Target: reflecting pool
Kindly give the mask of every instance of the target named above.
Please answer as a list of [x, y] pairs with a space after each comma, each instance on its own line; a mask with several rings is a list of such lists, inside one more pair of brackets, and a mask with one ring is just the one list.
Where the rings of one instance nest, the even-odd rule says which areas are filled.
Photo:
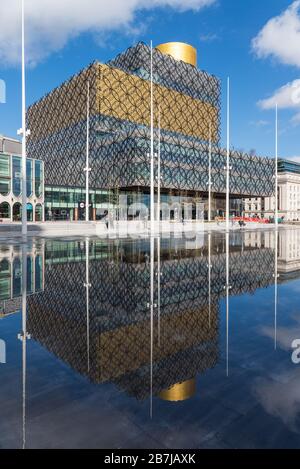
[[25, 245], [14, 240], [0, 246], [0, 448], [300, 448], [300, 367], [295, 342], [300, 336], [300, 229], [283, 229], [278, 232], [266, 231], [202, 234], [192, 239], [160, 238], [128, 240], [72, 239], [32, 239]]

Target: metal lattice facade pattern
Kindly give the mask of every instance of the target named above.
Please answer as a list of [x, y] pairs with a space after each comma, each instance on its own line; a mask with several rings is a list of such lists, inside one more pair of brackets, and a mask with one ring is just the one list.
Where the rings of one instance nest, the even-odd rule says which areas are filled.
[[[95, 382], [113, 381], [127, 392], [141, 399], [149, 395], [150, 312], [148, 307], [150, 283], [149, 244], [145, 243], [131, 245], [125, 242], [116, 244], [90, 243], [89, 275], [91, 286], [89, 290], [89, 310], [87, 310], [85, 282], [86, 276], [85, 246], [66, 261], [60, 252], [55, 256], [52, 242], [46, 250], [45, 291], [28, 298], [28, 330], [32, 337], [73, 368]], [[158, 346], [158, 311], [155, 309], [154, 324], [153, 388], [155, 395], [175, 383], [190, 379], [215, 365], [219, 356], [219, 304], [224, 295], [224, 286], [226, 282], [226, 262], [223, 240], [216, 237], [213, 241], [211, 255], [211, 304], [209, 309], [208, 260], [207, 244], [203, 249], [189, 250], [180, 245], [175, 251], [172, 242], [166, 241], [162, 243], [160, 268], [161, 276], [160, 296], [161, 300], [160, 315], [160, 346]], [[266, 287], [274, 283], [274, 250], [267, 248], [257, 249], [241, 247], [236, 239], [230, 249], [230, 281], [232, 288], [230, 294], [234, 295], [254, 292], [256, 288]], [[103, 258], [98, 258], [95, 251], [103, 253]], [[155, 271], [158, 271], [158, 264], [155, 258]], [[158, 292], [156, 284], [155, 299]], [[87, 313], [89, 320], [87, 330]]]
[[[83, 187], [85, 183], [86, 128], [87, 82], [90, 86], [90, 184], [92, 188], [111, 189], [148, 190], [150, 182], [150, 163], [148, 154], [150, 150], [150, 48], [143, 44], [137, 44], [106, 65], [95, 63], [53, 91], [29, 108], [27, 117], [31, 135], [28, 140], [28, 155], [45, 161], [45, 183], [52, 186]], [[158, 117], [160, 109], [161, 123], [161, 164], [162, 190], [207, 192], [208, 172], [208, 151], [209, 129], [211, 122], [213, 144], [212, 167], [212, 190], [217, 193], [225, 193], [226, 187], [225, 165], [226, 155], [219, 145], [220, 137], [220, 83], [216, 78], [189, 65], [153, 50], [154, 90], [155, 151], [158, 151]], [[232, 151], [230, 157], [231, 170], [230, 191], [233, 196], [268, 196], [274, 194], [274, 161]]]

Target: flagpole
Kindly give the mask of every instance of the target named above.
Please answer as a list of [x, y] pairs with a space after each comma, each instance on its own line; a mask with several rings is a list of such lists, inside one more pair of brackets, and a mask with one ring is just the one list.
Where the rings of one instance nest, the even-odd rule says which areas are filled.
[[278, 229], [278, 105], [276, 102], [275, 122], [275, 228]]
[[229, 193], [230, 161], [229, 162], [230, 155], [230, 102], [230, 80], [228, 76], [227, 83], [227, 147], [226, 168], [226, 231], [229, 231]]
[[160, 231], [160, 202], [161, 182], [160, 166], [161, 148], [161, 112], [159, 107], [158, 122], [158, 151], [157, 172], [157, 179], [158, 183], [157, 194], [157, 214], [158, 228]]
[[153, 44], [151, 40], [151, 51], [150, 74], [150, 87], [151, 109], [151, 121], [150, 125], [151, 131], [151, 146], [150, 157], [151, 161], [150, 166], [150, 209], [151, 231], [152, 236], [154, 232], [154, 121], [153, 98]]
[[22, 129], [18, 133], [22, 135], [22, 236], [25, 237], [27, 236], [27, 203], [26, 164], [26, 134], [27, 136], [26, 127], [26, 92], [25, 59], [25, 13], [24, 0], [22, 0]]
[[86, 211], [85, 217], [86, 221], [89, 221], [89, 175], [90, 171], [89, 164], [89, 148], [90, 126], [90, 85], [88, 80], [87, 85], [87, 125], [86, 146], [86, 165], [85, 169], [86, 175], [86, 208], [85, 213]]
[[211, 222], [211, 166], [212, 146], [212, 135], [211, 122], [210, 120], [209, 129], [209, 168], [208, 193], [208, 221]]

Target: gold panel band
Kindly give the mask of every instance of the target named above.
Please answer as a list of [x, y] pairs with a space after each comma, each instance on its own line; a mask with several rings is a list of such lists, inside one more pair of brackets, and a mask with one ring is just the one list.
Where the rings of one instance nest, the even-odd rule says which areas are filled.
[[[142, 125], [149, 126], [150, 122], [150, 81], [142, 79], [134, 75], [130, 75], [118, 69], [103, 65], [99, 65], [101, 68], [100, 78], [98, 82], [98, 97], [99, 113], [103, 115], [111, 116], [122, 120], [134, 122]], [[209, 140], [209, 124], [211, 121], [212, 127], [212, 139], [215, 143], [218, 138], [218, 109], [211, 105], [191, 97], [160, 85], [154, 84], [153, 89], [154, 94], [155, 126], [158, 127], [158, 111], [160, 108], [161, 114], [161, 128], [165, 130], [199, 138], [203, 140]]]

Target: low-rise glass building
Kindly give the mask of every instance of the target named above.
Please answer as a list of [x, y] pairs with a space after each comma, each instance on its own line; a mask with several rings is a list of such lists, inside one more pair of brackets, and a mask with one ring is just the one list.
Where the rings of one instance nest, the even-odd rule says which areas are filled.
[[[22, 207], [22, 185], [21, 174], [22, 170], [21, 145], [19, 141], [8, 138], [0, 137], [0, 220], [7, 221], [21, 221]], [[43, 221], [44, 217], [44, 163], [38, 159], [27, 158], [26, 165], [27, 217], [27, 221]]]

